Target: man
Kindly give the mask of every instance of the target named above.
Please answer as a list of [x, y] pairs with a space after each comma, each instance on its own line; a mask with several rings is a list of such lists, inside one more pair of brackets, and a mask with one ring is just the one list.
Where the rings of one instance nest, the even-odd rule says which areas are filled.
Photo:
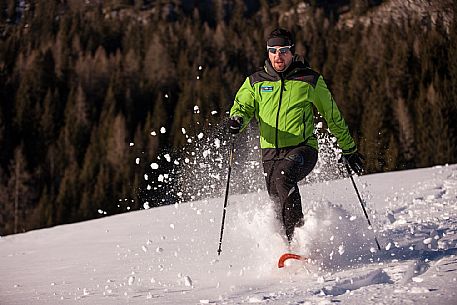
[[265, 62], [264, 69], [254, 73], [247, 78], [236, 94], [235, 100], [230, 112], [229, 129], [232, 134], [237, 134], [245, 128], [253, 117], [257, 119], [260, 131], [260, 141], [262, 152], [262, 158], [268, 193], [273, 201], [277, 217], [282, 222], [285, 235], [290, 244], [293, 237], [295, 227], [303, 226], [303, 215], [300, 195], [297, 183], [308, 175], [314, 167], [318, 158], [318, 143], [314, 131], [313, 105], [322, 114], [343, 153], [343, 158], [358, 175], [363, 171], [363, 162], [346, 124], [322, 76], [317, 72], [309, 68], [303, 59], [294, 54], [294, 40], [292, 34], [284, 29], [275, 29], [269, 36], [267, 40], [268, 58]]

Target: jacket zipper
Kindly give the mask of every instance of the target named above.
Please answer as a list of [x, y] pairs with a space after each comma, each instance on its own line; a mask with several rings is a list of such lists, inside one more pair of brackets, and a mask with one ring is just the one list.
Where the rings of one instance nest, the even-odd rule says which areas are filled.
[[282, 102], [282, 99], [284, 87], [284, 80], [282, 74], [281, 76], [281, 81], [280, 96], [277, 113], [276, 120], [276, 127], [275, 136], [275, 140], [276, 156], [278, 156], [279, 152], [278, 142], [279, 124], [279, 118], [280, 110]]

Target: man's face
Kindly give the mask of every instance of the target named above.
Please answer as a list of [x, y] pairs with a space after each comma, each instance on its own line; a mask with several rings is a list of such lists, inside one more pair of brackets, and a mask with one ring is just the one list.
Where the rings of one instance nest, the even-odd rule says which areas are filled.
[[290, 51], [290, 47], [278, 46], [268, 46], [268, 53], [269, 59], [273, 67], [277, 72], [281, 72], [287, 69], [291, 62], [292, 62], [293, 56], [292, 52]]

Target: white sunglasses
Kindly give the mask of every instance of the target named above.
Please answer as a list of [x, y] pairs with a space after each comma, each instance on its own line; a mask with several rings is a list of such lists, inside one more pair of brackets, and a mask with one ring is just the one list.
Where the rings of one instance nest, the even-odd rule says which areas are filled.
[[273, 54], [275, 54], [279, 51], [280, 54], [284, 54], [290, 51], [290, 49], [294, 46], [292, 45], [290, 46], [285, 46], [276, 48], [274, 47], [267, 46], [267, 51]]

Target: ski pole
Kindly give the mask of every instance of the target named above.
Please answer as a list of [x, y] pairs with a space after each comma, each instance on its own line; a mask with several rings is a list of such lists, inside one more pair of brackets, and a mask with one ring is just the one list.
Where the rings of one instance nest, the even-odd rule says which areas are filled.
[[229, 164], [227, 178], [225, 194], [225, 198], [224, 203], [222, 221], [220, 234], [220, 238], [218, 251], [218, 255], [220, 255], [222, 250], [221, 251], [222, 242], [224, 227], [226, 213], [228, 198], [229, 191], [230, 177], [231, 173], [233, 156], [234, 148], [234, 142], [233, 138], [232, 138], [230, 150], [229, 155]]
[[[369, 226], [372, 227], [369, 217], [365, 208], [365, 205], [363, 199], [362, 199], [358, 189], [355, 182], [349, 166], [346, 160], [344, 160], [344, 163], [352, 182], [352, 184], [354, 188], [361, 206], [363, 210], [365, 216], [367, 220]], [[376, 235], [373, 231], [374, 235], [374, 238], [377, 245], [378, 250], [380, 250], [381, 252], [381, 248], [376, 236]]]

